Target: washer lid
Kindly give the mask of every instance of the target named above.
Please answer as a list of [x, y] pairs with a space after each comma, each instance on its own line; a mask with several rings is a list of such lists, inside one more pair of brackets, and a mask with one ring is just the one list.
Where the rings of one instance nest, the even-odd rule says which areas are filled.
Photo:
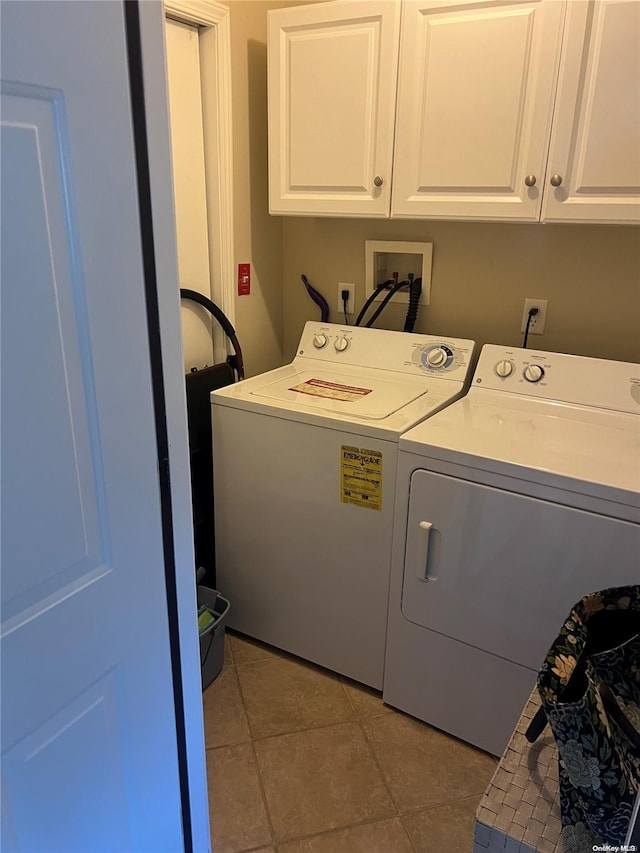
[[425, 383], [396, 382], [380, 379], [371, 371], [333, 372], [324, 368], [298, 369], [293, 370], [285, 377], [251, 389], [251, 396], [288, 404], [291, 408], [304, 407], [351, 416], [356, 419], [371, 420], [383, 420], [428, 393]]

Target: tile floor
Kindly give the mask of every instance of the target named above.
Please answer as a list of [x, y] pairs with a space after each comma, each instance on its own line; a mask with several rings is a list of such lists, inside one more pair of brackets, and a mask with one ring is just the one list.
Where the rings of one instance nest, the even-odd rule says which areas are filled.
[[494, 758], [384, 705], [379, 693], [242, 636], [228, 633], [225, 639], [225, 668], [203, 695], [212, 838], [215, 853], [430, 853], [434, 851], [471, 851], [474, 817], [479, 798], [491, 779], [497, 763]]

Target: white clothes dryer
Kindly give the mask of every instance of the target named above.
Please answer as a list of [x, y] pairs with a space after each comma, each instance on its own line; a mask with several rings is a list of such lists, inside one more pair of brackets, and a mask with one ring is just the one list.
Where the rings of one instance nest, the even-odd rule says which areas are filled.
[[229, 625], [239, 631], [376, 688], [382, 687], [398, 439], [400, 434], [463, 394], [474, 345], [472, 341], [366, 328], [309, 322], [305, 327], [293, 363], [211, 393], [217, 587], [231, 602]]
[[401, 436], [383, 697], [385, 702], [494, 754], [501, 755], [533, 686], [545, 655], [573, 604], [587, 593], [606, 587], [640, 582], [640, 365], [486, 345], [481, 353], [468, 396]]

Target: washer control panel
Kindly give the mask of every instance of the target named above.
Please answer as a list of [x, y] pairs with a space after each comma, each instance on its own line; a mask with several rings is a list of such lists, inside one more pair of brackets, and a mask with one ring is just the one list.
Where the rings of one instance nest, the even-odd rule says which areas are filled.
[[425, 376], [438, 376], [464, 381], [469, 375], [474, 346], [474, 341], [452, 338], [442, 339], [434, 336], [379, 329], [315, 322], [307, 322], [297, 349], [297, 357], [338, 363], [346, 367], [350, 365]]
[[640, 365], [581, 356], [505, 347], [487, 344], [482, 349], [471, 385], [472, 389], [483, 388], [586, 406], [640, 414]]
[[423, 364], [426, 368], [441, 369], [445, 369], [453, 362], [453, 350], [445, 345], [434, 345], [423, 350], [421, 358]]
[[428, 373], [434, 375], [439, 374], [443, 375], [458, 370], [466, 364], [470, 353], [463, 346], [459, 346], [462, 342], [448, 339], [447, 341], [439, 340], [426, 344], [417, 344], [414, 348], [413, 361]]

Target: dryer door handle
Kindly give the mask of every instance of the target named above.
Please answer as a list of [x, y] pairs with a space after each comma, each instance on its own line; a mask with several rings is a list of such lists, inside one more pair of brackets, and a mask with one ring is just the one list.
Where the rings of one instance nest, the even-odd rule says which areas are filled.
[[420, 536], [421, 542], [418, 550], [419, 556], [416, 569], [416, 574], [419, 580], [426, 581], [433, 581], [437, 580], [437, 575], [430, 573], [429, 568], [429, 547], [433, 525], [430, 521], [422, 521], [419, 523], [420, 531]]

